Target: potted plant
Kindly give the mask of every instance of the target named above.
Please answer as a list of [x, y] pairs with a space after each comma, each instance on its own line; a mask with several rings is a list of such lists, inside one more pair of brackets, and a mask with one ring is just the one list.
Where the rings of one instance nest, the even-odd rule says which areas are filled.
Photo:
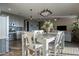
[[72, 25], [72, 29], [73, 41], [77, 41], [75, 42], [79, 41], [79, 26], [78, 22], [74, 22]]
[[79, 27], [78, 22], [74, 22], [72, 25], [72, 31], [75, 31], [79, 29]]
[[49, 20], [50, 21], [45, 21], [42, 26], [41, 28], [46, 32], [48, 33], [49, 32], [53, 30], [53, 22]]

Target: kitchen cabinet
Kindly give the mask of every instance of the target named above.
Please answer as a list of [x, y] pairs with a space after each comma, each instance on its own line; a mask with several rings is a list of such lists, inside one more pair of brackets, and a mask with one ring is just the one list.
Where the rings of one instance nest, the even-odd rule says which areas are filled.
[[67, 31], [65, 31], [65, 41], [70, 42], [71, 42], [71, 32]]
[[16, 32], [17, 40], [20, 39], [21, 41], [22, 35], [22, 31], [18, 31]]
[[7, 16], [0, 16], [0, 54], [6, 52], [10, 51], [9, 50], [9, 17]]
[[17, 39], [16, 36], [16, 32], [9, 32], [9, 40], [16, 40]]

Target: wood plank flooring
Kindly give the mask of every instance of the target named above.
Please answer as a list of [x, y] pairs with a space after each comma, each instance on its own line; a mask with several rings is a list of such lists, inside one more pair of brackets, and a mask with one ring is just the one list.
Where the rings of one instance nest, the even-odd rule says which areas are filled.
[[66, 56], [79, 56], [79, 43], [67, 43], [66, 41], [65, 46], [65, 47], [63, 51], [63, 55]]
[[[66, 42], [65, 45], [65, 47], [63, 51], [63, 55], [62, 53], [61, 56], [79, 56], [79, 43], [70, 43]], [[4, 54], [1, 56], [21, 56], [22, 55], [21, 52], [22, 52], [21, 49], [21, 41], [17, 40], [18, 41], [11, 41], [10, 44], [10, 52]]]

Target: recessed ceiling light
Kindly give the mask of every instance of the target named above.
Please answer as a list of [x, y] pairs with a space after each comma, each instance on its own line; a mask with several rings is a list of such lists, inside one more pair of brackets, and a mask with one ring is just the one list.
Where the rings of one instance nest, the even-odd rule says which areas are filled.
[[8, 8], [8, 11], [11, 11], [11, 8]]

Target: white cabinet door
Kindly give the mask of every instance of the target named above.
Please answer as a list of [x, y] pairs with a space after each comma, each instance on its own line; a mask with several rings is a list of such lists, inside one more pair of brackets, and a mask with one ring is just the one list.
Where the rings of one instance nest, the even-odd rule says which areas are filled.
[[65, 32], [65, 41], [71, 42], [71, 32]]
[[6, 17], [0, 17], [0, 35], [1, 33], [0, 38], [3, 39], [1, 38], [6, 38], [7, 36], [7, 21]]

